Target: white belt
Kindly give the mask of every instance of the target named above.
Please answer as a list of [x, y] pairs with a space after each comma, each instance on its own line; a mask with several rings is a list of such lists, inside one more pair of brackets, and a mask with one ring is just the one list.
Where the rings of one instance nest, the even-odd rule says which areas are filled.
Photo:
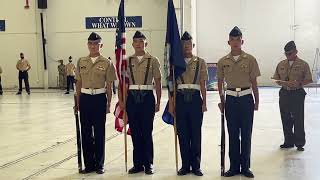
[[95, 89], [89, 89], [81, 88], [81, 93], [92, 95], [102, 94], [106, 92], [105, 88]]
[[129, 90], [153, 90], [153, 85], [129, 85]]
[[193, 89], [201, 91], [200, 90], [200, 85], [196, 84], [179, 84], [178, 87], [178, 89]]
[[226, 94], [231, 96], [238, 97], [239, 97], [251, 94], [252, 93], [252, 89], [250, 89], [252, 88], [241, 91], [236, 91], [226, 90]]

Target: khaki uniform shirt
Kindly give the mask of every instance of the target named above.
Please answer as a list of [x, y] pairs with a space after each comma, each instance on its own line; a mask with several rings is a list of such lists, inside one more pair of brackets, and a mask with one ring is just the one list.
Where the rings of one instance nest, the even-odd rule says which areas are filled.
[[[297, 58], [293, 63], [290, 67], [290, 65], [288, 60], [287, 59], [282, 61], [278, 64], [275, 72], [273, 78], [277, 80], [290, 81], [295, 81], [293, 80], [300, 81], [311, 80], [312, 82], [312, 76], [309, 65], [304, 60]], [[289, 87], [284, 87], [287, 88]]]
[[82, 88], [86, 88], [95, 89], [104, 88], [107, 82], [112, 82], [117, 79], [116, 78], [115, 70], [114, 66], [111, 61], [106, 58], [100, 55], [94, 64], [89, 56], [86, 57], [83, 57], [79, 59], [77, 63], [76, 76], [76, 80], [82, 82]]
[[[193, 56], [190, 61], [186, 64], [186, 70], [182, 75], [183, 81], [184, 79], [184, 84], [193, 84], [197, 67], [197, 63], [199, 63], [199, 69], [195, 84], [196, 84], [200, 85], [200, 81], [207, 81], [208, 79], [208, 74], [207, 65], [205, 61], [205, 60], [195, 56]], [[177, 81], [177, 84], [182, 84], [182, 81], [180, 77]]]
[[0, 77], [2, 73], [3, 72], [1, 66], [0, 67]]
[[24, 59], [22, 60], [18, 60], [16, 66], [19, 71], [26, 71], [30, 66], [29, 62], [27, 61], [29, 60]]
[[[147, 69], [148, 59], [150, 59], [150, 63], [146, 85], [152, 85], [153, 79], [161, 78], [160, 64], [158, 59], [157, 58], [150, 55], [151, 54], [146, 53], [143, 57], [140, 62], [137, 56], [133, 55], [128, 58], [128, 74], [129, 80], [131, 85], [135, 84], [138, 85], [144, 85], [145, 76]], [[130, 63], [129, 58], [131, 58], [131, 60], [132, 74], [130, 70]], [[132, 79], [131, 73], [134, 78], [135, 82], [134, 84]]]
[[66, 66], [66, 75], [69, 76], [75, 76], [75, 65], [72, 63], [68, 63]]
[[220, 79], [225, 79], [228, 88], [242, 88], [251, 87], [251, 79], [253, 79], [261, 75], [260, 72], [258, 64], [256, 60], [253, 56], [242, 51], [240, 55], [238, 60], [236, 61], [231, 54], [231, 53], [226, 56], [222, 58], [218, 61], [217, 70], [217, 77]]

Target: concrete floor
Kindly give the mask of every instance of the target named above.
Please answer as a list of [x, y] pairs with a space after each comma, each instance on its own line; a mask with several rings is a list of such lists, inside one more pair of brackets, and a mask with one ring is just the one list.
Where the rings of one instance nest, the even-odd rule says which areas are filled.
[[[163, 93], [162, 108], [161, 113], [157, 113], [154, 125], [154, 155], [155, 174], [149, 177], [143, 173], [135, 175], [128, 175], [125, 171], [123, 134], [117, 133], [114, 129], [114, 115], [107, 115], [106, 134], [106, 173], [102, 175], [93, 174], [83, 175], [78, 174], [77, 169], [75, 128], [75, 122], [72, 109], [73, 103], [73, 95], [64, 95], [62, 90], [33, 90], [30, 96], [24, 94], [17, 97], [13, 91], [6, 91], [0, 98], [0, 180], [23, 179], [109, 179], [113, 180], [124, 179], [164, 179], [168, 180], [181, 179], [225, 179], [234, 180], [247, 179], [242, 176], [227, 178], [219, 177], [220, 165], [220, 115], [217, 107], [218, 97], [217, 92], [208, 92], [208, 106], [209, 112], [205, 113], [203, 127], [202, 158], [201, 164], [204, 176], [199, 178], [192, 175], [181, 177], [176, 176], [175, 167], [174, 144], [173, 128], [162, 122], [161, 117], [164, 105], [167, 99], [165, 90]], [[278, 105], [278, 88], [260, 88], [260, 109], [255, 115], [252, 145], [252, 170], [257, 180], [320, 180], [320, 174], [320, 159], [318, 155], [320, 144], [320, 108], [320, 90], [317, 94], [315, 89], [305, 89], [308, 93], [305, 108], [305, 122], [307, 141], [305, 152], [299, 152], [295, 149], [287, 150], [280, 150], [279, 146], [283, 141], [282, 130]], [[130, 136], [128, 142], [128, 168], [132, 167], [132, 146]], [[226, 156], [226, 170], [229, 166], [229, 160]], [[115, 96], [113, 100], [113, 108], [116, 101]]]

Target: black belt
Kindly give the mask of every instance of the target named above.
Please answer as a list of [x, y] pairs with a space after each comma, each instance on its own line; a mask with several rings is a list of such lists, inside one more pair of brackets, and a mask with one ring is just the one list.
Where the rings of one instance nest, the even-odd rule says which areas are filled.
[[[227, 90], [235, 91], [239, 88], [227, 88]], [[246, 90], [251, 88], [249, 87], [243, 87], [245, 88], [240, 88], [241, 90], [240, 91]]]
[[295, 91], [303, 89], [304, 88], [298, 87], [300, 88], [292, 88], [286, 87], [282, 87], [283, 90], [290, 91]]
[[153, 94], [153, 90], [140, 90], [132, 89], [127, 91], [132, 92], [152, 92]]

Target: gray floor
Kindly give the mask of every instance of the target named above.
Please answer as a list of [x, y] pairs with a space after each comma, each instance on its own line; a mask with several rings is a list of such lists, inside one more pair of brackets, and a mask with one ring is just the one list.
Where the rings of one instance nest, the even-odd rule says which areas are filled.
[[[151, 176], [144, 175], [143, 173], [135, 175], [127, 175], [125, 171], [123, 134], [117, 133], [114, 129], [114, 115], [107, 115], [106, 134], [106, 160], [105, 167], [107, 172], [103, 175], [98, 175], [94, 173], [86, 175], [77, 174], [76, 142], [75, 133], [75, 122], [72, 109], [73, 103], [73, 95], [64, 95], [62, 91], [54, 90], [33, 90], [30, 96], [24, 94], [17, 97], [13, 91], [7, 91], [0, 98], [0, 180], [13, 179], [134, 179], [164, 179], [168, 180], [179, 179], [193, 179], [198, 178], [192, 175], [182, 177], [175, 176], [175, 168], [174, 143], [173, 128], [163, 123], [161, 119], [161, 113], [157, 113], [154, 125], [155, 174]], [[260, 88], [261, 98], [260, 103], [260, 109], [255, 115], [252, 145], [252, 170], [255, 174], [257, 180], [300, 180], [304, 179], [311, 180], [320, 180], [320, 172], [318, 172], [320, 165], [319, 151], [320, 145], [320, 105], [320, 90], [312, 89], [305, 89], [308, 93], [305, 106], [305, 122], [307, 141], [305, 152], [299, 152], [295, 149], [287, 150], [280, 150], [279, 146], [283, 140], [278, 103], [278, 88]], [[208, 92], [208, 112], [204, 115], [202, 153], [202, 168], [205, 175], [198, 179], [228, 179], [232, 180], [247, 179], [242, 176], [237, 176], [230, 178], [223, 178], [219, 176], [220, 160], [220, 116], [217, 107], [218, 97], [217, 92]], [[132, 146], [130, 136], [128, 142], [128, 168], [132, 166]], [[163, 91], [162, 110], [166, 101], [166, 91]], [[114, 97], [112, 109], [116, 101]], [[226, 158], [227, 165], [228, 169], [228, 158]]]

